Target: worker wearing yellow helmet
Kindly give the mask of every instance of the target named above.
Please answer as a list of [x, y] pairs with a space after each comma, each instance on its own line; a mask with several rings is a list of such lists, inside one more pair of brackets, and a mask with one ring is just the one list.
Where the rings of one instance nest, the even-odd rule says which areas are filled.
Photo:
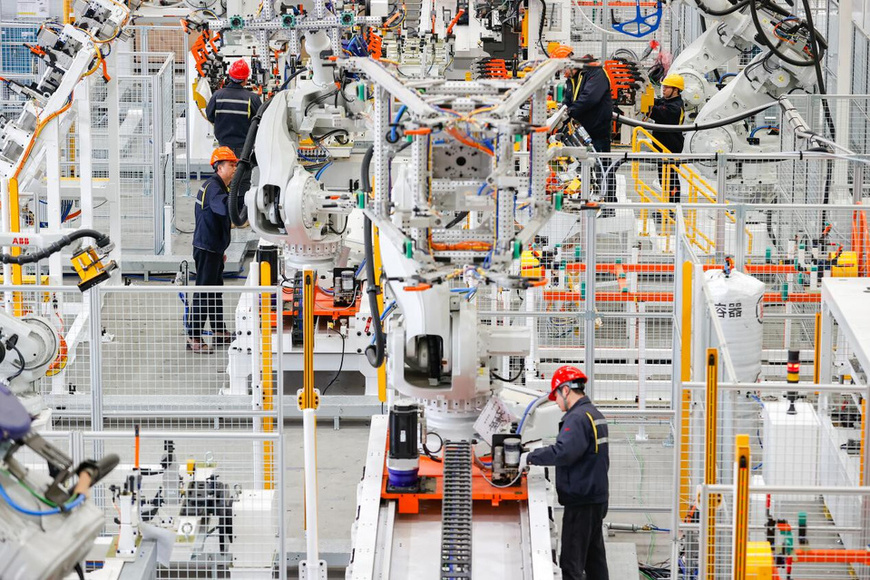
[[[685, 87], [684, 78], [679, 74], [668, 74], [662, 82], [662, 96], [656, 99], [649, 114], [650, 119], [658, 124], [669, 125], [682, 125], [684, 118], [684, 104], [681, 94]], [[668, 201], [672, 203], [679, 203], [681, 199], [680, 181], [677, 172], [678, 163], [673, 162], [669, 164], [660, 163], [659, 174], [662, 185], [663, 197], [667, 196]], [[680, 132], [668, 132], [652, 130], [652, 135], [668, 152], [681, 153], [684, 145], [684, 134]]]

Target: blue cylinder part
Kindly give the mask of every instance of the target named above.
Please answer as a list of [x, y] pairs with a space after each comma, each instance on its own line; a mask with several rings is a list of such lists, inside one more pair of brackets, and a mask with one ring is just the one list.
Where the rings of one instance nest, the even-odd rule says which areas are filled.
[[419, 469], [415, 468], [410, 470], [404, 470], [388, 468], [388, 483], [391, 487], [408, 488], [416, 486], [418, 481], [418, 475]]

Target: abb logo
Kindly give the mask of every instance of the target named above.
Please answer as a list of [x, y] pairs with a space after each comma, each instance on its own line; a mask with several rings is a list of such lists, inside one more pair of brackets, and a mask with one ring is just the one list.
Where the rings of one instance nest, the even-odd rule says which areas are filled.
[[29, 238], [25, 237], [16, 237], [15, 239], [14, 237], [12, 244], [15, 245], [28, 245], [31, 243], [30, 242]]

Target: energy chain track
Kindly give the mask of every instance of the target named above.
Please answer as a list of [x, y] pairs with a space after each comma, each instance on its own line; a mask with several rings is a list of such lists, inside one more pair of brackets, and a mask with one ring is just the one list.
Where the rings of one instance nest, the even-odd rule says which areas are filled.
[[441, 540], [441, 580], [471, 579], [472, 555], [472, 456], [471, 445], [468, 441], [453, 442], [449, 441], [444, 443], [443, 467], [442, 535]]

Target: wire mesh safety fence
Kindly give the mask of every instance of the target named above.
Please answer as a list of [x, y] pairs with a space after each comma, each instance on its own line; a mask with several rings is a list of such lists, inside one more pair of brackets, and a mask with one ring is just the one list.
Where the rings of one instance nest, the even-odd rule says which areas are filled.
[[[672, 509], [674, 494], [673, 486], [674, 458], [673, 451], [674, 439], [672, 415], [669, 411], [651, 411], [640, 414], [629, 409], [611, 408], [599, 401], [598, 405], [607, 418], [609, 431], [608, 439], [610, 464], [610, 510], [615, 512], [622, 511], [637, 511], [643, 513], [668, 512]], [[653, 524], [652, 520], [647, 516], [648, 523]]]
[[[278, 451], [281, 447], [277, 433], [273, 436], [257, 433], [150, 431], [140, 431], [140, 449], [136, 451], [133, 431], [84, 432], [83, 443], [86, 455], [92, 449], [101, 454], [114, 453], [120, 457], [120, 465], [93, 490], [96, 503], [106, 512], [105, 536], [117, 536], [120, 529], [121, 505], [135, 492], [141, 501], [140, 528], [147, 537], [154, 537], [162, 532], [173, 539], [170, 565], [159, 567], [158, 578], [235, 576], [242, 577], [277, 577], [284, 552], [281, 541], [283, 521], [276, 475], [282, 471], [283, 459]], [[140, 462], [138, 474], [134, 470], [137, 457]]]
[[[121, 504], [132, 489], [141, 495], [143, 527], [157, 528], [174, 537], [171, 565], [160, 568], [159, 578], [228, 575], [286, 577], [280, 562], [286, 561], [283, 528], [283, 371], [280, 341], [273, 341], [272, 333], [282, 334], [284, 316], [275, 316], [276, 288], [240, 287], [229, 288], [97, 287], [85, 293], [59, 287], [9, 288], [10, 303], [24, 315], [37, 316], [56, 330], [64, 347], [56, 362], [58, 373], [40, 380], [37, 387], [52, 414], [47, 437], [59, 440], [77, 460], [117, 453], [122, 462], [93, 492], [94, 501], [106, 512], [105, 537], [118, 537]], [[199, 354], [187, 349], [187, 338], [201, 324], [193, 303], [206, 305], [207, 313], [203, 336], [215, 349], [209, 354]], [[200, 302], [200, 298], [214, 299], [214, 292], [222, 294], [225, 321], [233, 344], [221, 345], [220, 309], [213, 302]], [[129, 483], [136, 460], [141, 461], [141, 485]], [[23, 460], [37, 468], [45, 463], [24, 453]], [[134, 427], [141, 433], [141, 448], [136, 450]]]
[[[833, 579], [860, 578], [867, 573], [866, 558], [862, 550], [848, 547], [861, 544], [865, 527], [861, 521], [864, 506], [868, 500], [867, 488], [820, 489], [816, 492], [795, 486], [769, 486], [755, 483], [750, 486], [746, 508], [748, 514], [747, 577], [791, 578], [796, 580], [827, 578]], [[698, 489], [698, 499], [706, 508], [692, 513], [691, 521], [681, 524], [681, 546], [677, 569], [680, 578], [703, 577], [713, 579], [731, 579], [735, 571], [734, 543], [735, 539], [734, 513], [736, 509], [733, 487], [701, 485]], [[848, 518], [834, 518], [828, 508], [833, 501], [847, 503], [854, 507]], [[793, 490], [805, 492], [801, 499], [796, 499]]]
[[675, 53], [679, 49], [673, 45], [684, 40], [686, 32], [691, 35], [693, 31], [685, 30], [681, 36], [677, 27], [671, 24], [678, 22], [679, 7], [659, 5], [655, 2], [628, 2], [620, 0], [577, 0], [571, 5], [570, 40], [578, 54], [591, 54], [600, 58], [625, 58], [638, 63], [651, 64], [649, 43], [655, 40], [665, 47], [672, 47]]
[[167, 141], [171, 134], [174, 141], [173, 175], [184, 180], [186, 193], [190, 195], [188, 179], [191, 174], [191, 161], [187, 144], [192, 138], [188, 115], [188, 108], [193, 80], [188, 69], [189, 37], [180, 26], [144, 25], [131, 26], [131, 39], [120, 46], [119, 51], [137, 53], [155, 51], [172, 53], [170, 70], [172, 95], [171, 99], [163, 98], [162, 103], [164, 108], [168, 108], [171, 101], [172, 115], [166, 117], [171, 120], [171, 127], [164, 129], [164, 137]]
[[[46, 68], [39, 59], [35, 58], [25, 44], [35, 44], [39, 26], [31, 24], [8, 22], [1, 22], [0, 27], [0, 73], [2, 77], [10, 81], [27, 85], [34, 83]], [[25, 97], [12, 89], [8, 83], [3, 83], [0, 104], [0, 115], [9, 119], [13, 119], [17, 117], [26, 101]]]
[[[83, 321], [73, 322], [84, 329], [75, 352], [58, 380], [44, 379], [40, 390], [56, 410], [56, 417], [68, 422], [117, 428], [129, 428], [136, 424], [158, 429], [193, 429], [219, 427], [225, 429], [253, 429], [263, 416], [275, 413], [279, 379], [260, 373], [264, 360], [272, 361], [273, 369], [279, 368], [275, 354], [264, 350], [263, 335], [260, 323], [263, 298], [260, 292], [242, 287], [216, 287], [212, 290], [189, 287], [127, 287], [99, 288], [97, 315], [88, 319], [87, 314], [95, 310], [88, 301]], [[94, 346], [90, 340], [91, 333], [100, 337], [98, 362], [79, 353]], [[191, 351], [189, 338], [200, 335], [209, 347], [207, 354]], [[93, 393], [85, 388], [69, 387], [77, 382], [99, 386], [99, 412], [94, 410]], [[274, 294], [269, 294], [271, 303], [274, 308]], [[55, 292], [55, 296], [75, 295]]]
[[[79, 186], [84, 154], [90, 157], [94, 190], [94, 226], [107, 232], [110, 218], [109, 189], [118, 187], [125, 210], [121, 216], [123, 223], [120, 245], [126, 249], [158, 254], [163, 252], [166, 230], [163, 216], [174, 213], [175, 169], [175, 138], [174, 83], [171, 58], [165, 53], [129, 54], [114, 55], [109, 61], [117, 64], [110, 71], [117, 86], [119, 118], [118, 146], [120, 182], [109, 185], [110, 169], [110, 91], [100, 75], [93, 75], [83, 80], [76, 93], [77, 100], [86, 91], [90, 107], [89, 141], [82, 138], [83, 127], [72, 117], [63, 127], [59, 152], [61, 163], [61, 221], [64, 226], [76, 226], [81, 215]], [[21, 42], [21, 37], [36, 27], [3, 23], [0, 28], [0, 69], [3, 77], [27, 85], [37, 80], [40, 66], [26, 66], [30, 61], [39, 62]], [[22, 192], [22, 220], [25, 225], [37, 228], [48, 227], [45, 185], [37, 181]], [[0, 114], [8, 118], [17, 118], [26, 100], [4, 83], [1, 96]], [[82, 150], [83, 143], [89, 143], [88, 152]], [[27, 53], [25, 62], [19, 49]], [[78, 109], [73, 107], [69, 115]]]
[[[706, 530], [704, 482], [727, 487], [726, 498], [717, 502], [715, 567], [703, 577], [730, 578], [731, 546], [723, 550], [721, 545], [732, 542], [731, 531], [735, 506], [732, 496], [734, 476], [735, 439], [740, 433], [748, 436], [751, 448], [750, 481], [754, 488], [771, 487], [770, 500], [765, 494], [752, 493], [748, 505], [750, 542], [762, 542], [749, 549], [768, 551], [766, 540], [782, 558], [775, 560], [784, 578], [787, 555], [794, 557], [791, 578], [848, 577], [856, 570], [850, 554], [841, 550], [863, 547], [862, 537], [867, 522], [861, 520], [863, 501], [855, 493], [863, 484], [859, 472], [862, 467], [864, 417], [855, 402], [864, 395], [867, 389], [816, 385], [720, 384], [714, 407], [718, 425], [710, 426], [709, 386], [698, 383], [683, 385], [686, 400], [680, 416], [682, 452], [679, 459], [680, 520], [677, 537], [682, 538], [679, 566], [685, 577], [692, 577], [693, 569], [707, 570], [698, 551], [697, 523]], [[799, 547], [803, 549], [841, 551], [806, 554], [803, 561], [792, 550]], [[839, 562], [843, 565], [826, 569], [808, 564]], [[707, 432], [715, 428], [715, 441], [712, 448], [707, 445]], [[806, 527], [801, 535], [807, 541], [798, 543], [799, 527]], [[829, 575], [817, 576], [822, 570]]]

